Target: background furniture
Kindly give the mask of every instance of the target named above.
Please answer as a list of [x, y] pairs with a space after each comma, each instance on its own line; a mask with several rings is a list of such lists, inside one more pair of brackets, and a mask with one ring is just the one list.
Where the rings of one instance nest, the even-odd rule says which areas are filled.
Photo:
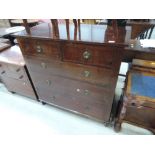
[[36, 95], [34, 91], [32, 82], [31, 82], [27, 69], [25, 65], [25, 62], [22, 55], [19, 47], [18, 46], [14, 46], [0, 53], [0, 76], [3, 83], [4, 83], [8, 90], [14, 93], [18, 93], [31, 98], [34, 99], [36, 99]]
[[154, 133], [155, 133], [155, 62], [153, 61], [148, 61], [144, 60], [134, 59], [132, 68], [128, 73], [124, 94], [122, 97], [121, 105], [119, 110], [118, 117], [115, 124], [115, 129], [116, 131], [120, 131], [122, 122], [126, 121], [127, 122], [143, 127], [150, 130]]
[[12, 34], [16, 32], [17, 32], [21, 31], [25, 29], [25, 27], [21, 26], [16, 26], [14, 27], [4, 28], [0, 28], [0, 38], [4, 39], [8, 39], [10, 42], [10, 44], [15, 45], [14, 39], [16, 38], [10, 34]]
[[[23, 26], [24, 24], [22, 19], [9, 19], [9, 22], [11, 27], [18, 26]], [[39, 20], [35, 19], [27, 19], [27, 21], [30, 27], [36, 26], [37, 25]]]

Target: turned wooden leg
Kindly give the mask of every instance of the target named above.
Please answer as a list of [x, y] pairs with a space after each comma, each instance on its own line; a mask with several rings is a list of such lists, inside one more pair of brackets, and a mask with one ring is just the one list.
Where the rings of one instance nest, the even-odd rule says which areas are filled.
[[46, 102], [41, 101], [42, 105], [46, 105]]
[[126, 109], [127, 103], [128, 102], [124, 101], [122, 107], [120, 111], [120, 113], [116, 121], [115, 122], [114, 129], [117, 133], [118, 132], [121, 130], [121, 125], [125, 116], [126, 112]]
[[119, 132], [121, 129], [121, 122], [116, 122], [114, 126], [114, 130], [117, 132]]
[[150, 130], [153, 134], [154, 136], [155, 134], [155, 129], [150, 129]]

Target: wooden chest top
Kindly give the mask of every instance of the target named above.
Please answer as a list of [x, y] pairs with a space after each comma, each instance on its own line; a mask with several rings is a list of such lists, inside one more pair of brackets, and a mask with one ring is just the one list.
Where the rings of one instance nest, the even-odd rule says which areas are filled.
[[16, 64], [14, 65], [24, 66], [25, 64], [23, 56], [19, 47], [17, 46], [13, 46], [9, 48], [1, 53], [0, 54], [0, 61], [5, 63]]

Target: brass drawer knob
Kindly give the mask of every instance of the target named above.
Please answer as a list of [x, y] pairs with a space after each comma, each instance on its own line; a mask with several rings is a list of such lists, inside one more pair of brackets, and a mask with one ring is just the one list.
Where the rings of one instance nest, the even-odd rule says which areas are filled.
[[76, 89], [77, 92], [81, 92], [80, 91], [79, 87], [78, 89]]
[[46, 64], [47, 63], [42, 62], [41, 65], [41, 67], [45, 69], [47, 67]]
[[87, 51], [86, 50], [83, 54], [83, 58], [85, 59], [89, 59], [91, 57], [91, 53]]
[[84, 77], [90, 77], [90, 74], [92, 74], [88, 71], [84, 71]]
[[51, 81], [50, 80], [46, 80], [47, 85], [51, 86], [49, 85], [51, 85]]
[[37, 52], [39, 53], [43, 52], [43, 50], [40, 45], [37, 45], [36, 48]]
[[88, 90], [84, 90], [84, 94], [87, 95], [91, 94], [90, 93]]
[[25, 81], [24, 83], [23, 81], [23, 85], [26, 85]]

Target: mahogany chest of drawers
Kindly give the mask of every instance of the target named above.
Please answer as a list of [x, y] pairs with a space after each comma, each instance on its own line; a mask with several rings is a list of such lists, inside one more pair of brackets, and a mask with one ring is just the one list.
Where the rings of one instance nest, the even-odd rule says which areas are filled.
[[[78, 41], [62, 39], [55, 39], [49, 34], [52, 34], [52, 28], [48, 29], [44, 25], [39, 29], [40, 25], [35, 27], [31, 31], [32, 35], [27, 35], [25, 32], [20, 34], [16, 34], [17, 39], [22, 52], [36, 91], [39, 99], [41, 102], [50, 104], [61, 108], [93, 118], [102, 122], [109, 122], [111, 117], [116, 84], [121, 61], [122, 59], [124, 45], [105, 43], [99, 43], [83, 41]], [[63, 35], [67, 32], [59, 30]], [[82, 32], [82, 26], [81, 29]]]
[[87, 116], [92, 117], [103, 122], [108, 122], [110, 118], [115, 89], [121, 57], [118, 53], [120, 48], [113, 48], [101, 46], [94, 46], [85, 44], [71, 43], [59, 42], [49, 41], [45, 41], [41, 39], [24, 39], [18, 38], [18, 41], [22, 50], [29, 71], [37, 93], [40, 101], [41, 101], [69, 110], [74, 111]]
[[3, 83], [4, 83], [8, 90], [14, 93], [18, 93], [25, 96], [29, 97], [33, 99], [36, 99], [36, 95], [35, 93], [31, 82], [27, 71], [23, 57], [19, 47], [17, 46], [12, 46], [12, 47], [0, 53], [0, 76]]

